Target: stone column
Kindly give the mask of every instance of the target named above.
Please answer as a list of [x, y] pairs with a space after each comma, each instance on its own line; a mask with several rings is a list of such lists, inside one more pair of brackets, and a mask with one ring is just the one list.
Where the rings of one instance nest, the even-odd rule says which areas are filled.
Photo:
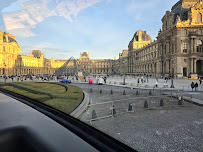
[[194, 58], [194, 73], [196, 74], [197, 73], [197, 69], [196, 64], [197, 59]]
[[197, 39], [194, 39], [194, 52], [197, 52], [197, 46], [196, 48], [197, 43]]
[[193, 37], [191, 40], [191, 54], [193, 52], [193, 48], [194, 46], [193, 41]]
[[191, 73], [193, 73], [193, 58], [191, 58], [191, 66], [190, 64], [191, 69]]

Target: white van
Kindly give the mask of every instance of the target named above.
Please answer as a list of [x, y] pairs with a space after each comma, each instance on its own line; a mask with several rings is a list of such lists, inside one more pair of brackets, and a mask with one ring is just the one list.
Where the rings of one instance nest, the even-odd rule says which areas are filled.
[[99, 85], [105, 84], [104, 83], [104, 79], [102, 78], [98, 78], [97, 83]]

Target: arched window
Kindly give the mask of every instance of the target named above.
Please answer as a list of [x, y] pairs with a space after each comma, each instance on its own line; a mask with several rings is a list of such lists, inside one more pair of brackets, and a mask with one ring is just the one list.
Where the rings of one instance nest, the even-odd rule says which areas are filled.
[[197, 15], [197, 20], [198, 24], [200, 22], [202, 22], [202, 15], [203, 14], [199, 13]]
[[187, 42], [183, 42], [182, 45], [183, 53], [187, 53]]

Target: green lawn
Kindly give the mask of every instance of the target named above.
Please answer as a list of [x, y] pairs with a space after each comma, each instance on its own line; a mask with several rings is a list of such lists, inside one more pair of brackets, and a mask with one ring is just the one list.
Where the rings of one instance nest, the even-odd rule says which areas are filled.
[[83, 90], [80, 88], [68, 84], [54, 83], [46, 83], [28, 82], [15, 82], [11, 83], [0, 83], [0, 88], [7, 90], [26, 96], [30, 98], [48, 105], [53, 107], [68, 114], [69, 114], [82, 102], [83, 98]]

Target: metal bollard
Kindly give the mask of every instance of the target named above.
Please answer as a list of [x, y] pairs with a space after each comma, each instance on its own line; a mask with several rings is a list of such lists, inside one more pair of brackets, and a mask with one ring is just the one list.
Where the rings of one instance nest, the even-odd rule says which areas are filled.
[[178, 105], [183, 105], [181, 95], [179, 98]]
[[134, 111], [133, 110], [133, 105], [134, 104], [130, 103], [128, 108], [128, 112]]
[[92, 119], [96, 119], [97, 118], [96, 111], [94, 109], [92, 112]]
[[123, 92], [123, 95], [126, 95], [125, 89]]
[[91, 94], [93, 91], [91, 87], [90, 92]]
[[136, 95], [139, 95], [138, 89], [136, 92]]
[[150, 97], [152, 94], [151, 89], [149, 92]]
[[100, 93], [102, 93], [102, 89], [100, 89]]
[[116, 115], [116, 110], [114, 104], [112, 107], [112, 112], [111, 113], [113, 117]]
[[113, 94], [113, 90], [111, 90], [111, 94]]
[[163, 107], [164, 106], [164, 102], [162, 98], [160, 101], [160, 106]]
[[148, 103], [146, 99], [144, 103], [144, 108], [148, 108]]

